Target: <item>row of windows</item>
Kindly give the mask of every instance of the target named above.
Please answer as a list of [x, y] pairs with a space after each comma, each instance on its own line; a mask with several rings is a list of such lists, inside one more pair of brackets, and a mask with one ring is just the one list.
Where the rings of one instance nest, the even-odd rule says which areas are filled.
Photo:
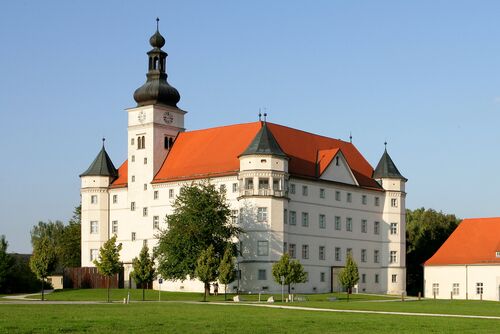
[[[97, 195], [91, 195], [91, 204], [97, 204], [98, 199]], [[113, 196], [112, 194], [112, 202], [113, 204], [117, 204], [118, 202], [118, 195], [114, 194]], [[159, 200], [159, 191], [157, 190], [156, 189], [153, 193], [153, 199], [157, 200], [158, 198]], [[169, 189], [169, 198], [173, 198], [175, 197], [175, 193], [174, 189]], [[147, 190], [147, 184], [144, 184], [144, 190]], [[133, 205], [135, 211], [135, 202], [131, 202], [132, 203], [134, 203]], [[132, 204], [131, 204], [131, 208], [132, 208]]]
[[[173, 146], [174, 140], [174, 138], [172, 137], [165, 136], [164, 139], [164, 147], [165, 149], [169, 149]], [[137, 149], [144, 149], [145, 147], [145, 136], [138, 136], [137, 139]], [[135, 139], [133, 138], [131, 138], [131, 146], [134, 146], [135, 144]], [[134, 161], [133, 159], [132, 162]]]
[[[452, 285], [452, 289], [451, 291], [452, 295], [459, 295], [460, 291], [460, 284], [458, 283], [453, 283]], [[481, 295], [484, 293], [484, 286], [482, 282], [477, 282], [476, 285], [476, 294]], [[439, 283], [433, 283], [432, 286], [432, 292], [434, 296], [438, 296], [439, 294], [440, 288]]]
[[[98, 228], [98, 221], [91, 221], [90, 224], [90, 234], [97, 234], [99, 233]], [[113, 220], [111, 223], [111, 231], [113, 234], [117, 234], [119, 225], [117, 220]], [[153, 216], [153, 229], [159, 229], [159, 216]], [[132, 240], [135, 240], [135, 235], [133, 232], [132, 236]]]
[[[260, 269], [258, 270], [258, 274], [257, 276], [258, 280], [267, 280], [267, 270], [265, 269]], [[367, 275], [364, 273], [362, 273], [360, 283], [365, 284], [367, 283]], [[326, 273], [324, 272], [320, 272], [320, 282], [325, 282], [326, 280]], [[391, 277], [391, 282], [393, 283], [397, 283], [397, 276], [398, 275], [394, 274]], [[380, 280], [379, 278], [379, 274], [375, 274], [374, 277], [374, 283], [378, 284]], [[305, 272], [306, 280], [307, 283], [309, 280], [309, 276], [308, 272]]]
[[[309, 196], [309, 187], [306, 185], [302, 185], [302, 196]], [[342, 201], [342, 196], [341, 191], [337, 190], [334, 193], [334, 197], [336, 201]], [[320, 187], [319, 192], [319, 197], [325, 200], [326, 196], [326, 189]], [[361, 204], [366, 205], [368, 204], [368, 195], [361, 195]], [[296, 189], [296, 184], [290, 183], [290, 194], [296, 194], [297, 190]], [[353, 194], [347, 191], [346, 195], [346, 202], [352, 203]], [[373, 206], [380, 206], [380, 198], [376, 195], [373, 199]]]
[[[93, 261], [98, 259], [99, 253], [99, 249], [90, 249], [90, 261]], [[135, 232], [132, 232], [131, 239], [132, 237], [132, 241], [134, 241], [136, 240], [136, 236]], [[148, 240], [146, 239], [143, 240], [143, 245], [146, 246], [147, 246], [148, 242]]]

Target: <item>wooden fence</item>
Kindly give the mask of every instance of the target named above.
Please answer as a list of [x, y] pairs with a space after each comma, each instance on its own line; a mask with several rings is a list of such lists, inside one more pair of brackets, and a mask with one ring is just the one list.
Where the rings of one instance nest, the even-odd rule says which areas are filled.
[[[107, 288], [107, 279], [104, 275], [99, 274], [96, 267], [78, 267], [76, 268], [68, 268], [64, 269], [63, 278], [63, 284], [64, 288]], [[111, 277], [109, 283], [111, 288], [124, 288], [124, 274], [123, 269], [120, 272]]]

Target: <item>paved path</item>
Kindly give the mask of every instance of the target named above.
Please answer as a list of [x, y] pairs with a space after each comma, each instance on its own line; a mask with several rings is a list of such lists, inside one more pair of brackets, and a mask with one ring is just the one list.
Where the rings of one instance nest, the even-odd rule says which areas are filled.
[[[16, 295], [10, 295], [2, 297], [2, 298], [12, 300], [33, 301], [40, 301], [40, 299], [30, 298], [28, 297], [33, 296], [35, 296], [41, 294], [41, 292], [37, 292], [37, 293], [28, 294]], [[44, 294], [49, 294], [53, 292], [55, 290], [44, 290]]]

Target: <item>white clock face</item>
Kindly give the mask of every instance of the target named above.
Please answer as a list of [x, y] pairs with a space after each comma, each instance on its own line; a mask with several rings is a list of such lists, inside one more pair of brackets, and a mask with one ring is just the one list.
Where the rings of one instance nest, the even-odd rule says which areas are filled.
[[142, 123], [145, 121], [146, 117], [146, 115], [144, 111], [141, 111], [138, 115], [138, 120], [141, 124]]
[[163, 115], [163, 119], [166, 124], [170, 124], [172, 123], [174, 119], [174, 115], [173, 114], [169, 112], [165, 112]]

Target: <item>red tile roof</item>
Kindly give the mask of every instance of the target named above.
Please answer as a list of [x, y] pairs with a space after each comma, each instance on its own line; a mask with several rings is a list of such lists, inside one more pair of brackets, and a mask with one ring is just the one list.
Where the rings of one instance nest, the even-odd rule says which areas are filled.
[[482, 264], [495, 263], [500, 264], [500, 258], [496, 258], [496, 252], [500, 250], [500, 217], [495, 218], [486, 218], [464, 219], [450, 236], [434, 255], [430, 259], [426, 261], [424, 265], [428, 266], [466, 264]]
[[[174, 145], [154, 179], [154, 183], [230, 175], [236, 174], [239, 170], [239, 161], [238, 156], [246, 149], [261, 127], [262, 122], [251, 122], [253, 123], [240, 124], [186, 132], [179, 133]], [[309, 178], [316, 178], [318, 153], [323, 150], [341, 150], [346, 158], [358, 182], [362, 186], [380, 189], [379, 185], [372, 177], [373, 169], [352, 143], [326, 137], [271, 123], [267, 123], [270, 130], [283, 150], [289, 158], [289, 172], [294, 176]]]
[[127, 160], [119, 167], [118, 172], [118, 178], [113, 181], [110, 187], [112, 188], [116, 188], [127, 187], [128, 179], [128, 160]]

